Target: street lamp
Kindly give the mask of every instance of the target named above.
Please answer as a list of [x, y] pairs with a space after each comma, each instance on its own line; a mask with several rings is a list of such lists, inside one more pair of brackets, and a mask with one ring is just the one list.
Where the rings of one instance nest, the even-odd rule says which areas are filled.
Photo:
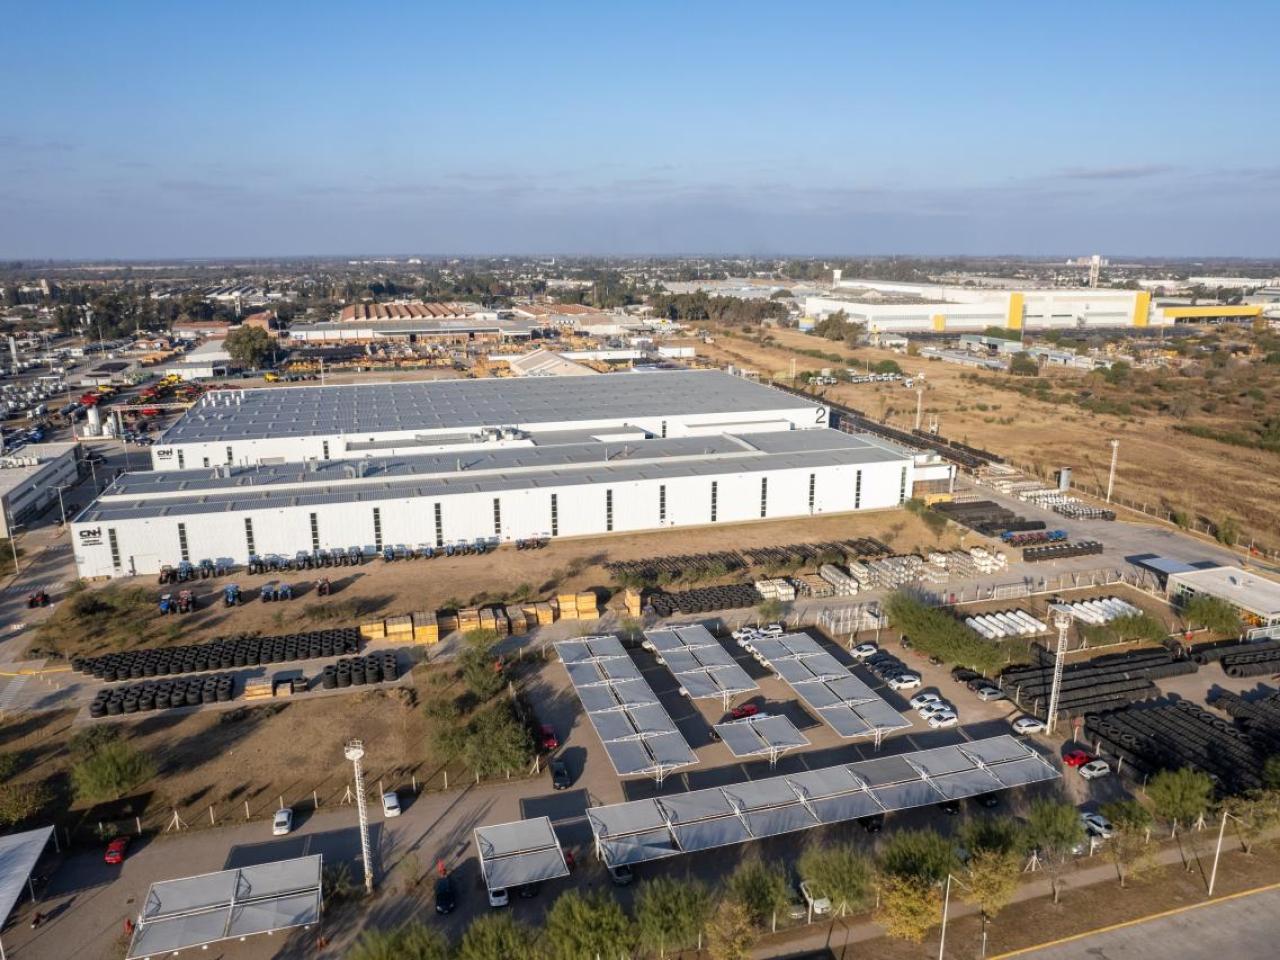
[[63, 497], [63, 490], [75, 486], [72, 484], [59, 484], [56, 488], [59, 503], [62, 525], [65, 526], [67, 521], [66, 514], [65, 505]]
[[1208, 896], [1212, 898], [1224, 836], [1227, 819], [1234, 819], [1238, 823], [1244, 823], [1239, 817], [1223, 809], [1222, 816], [1208, 887]]
[[[938, 956], [939, 960], [943, 960], [945, 948], [946, 928], [948, 917], [950, 888], [953, 881], [966, 889], [972, 892], [971, 888], [948, 872], [944, 885], [944, 901], [942, 915], [939, 951]], [[985, 923], [984, 925], [984, 953], [985, 951]]]
[[14, 566], [14, 577], [16, 578], [19, 572], [19, 556], [16, 544], [16, 534], [17, 530], [25, 526], [24, 524], [12, 524], [7, 506], [4, 509], [4, 516], [7, 534], [12, 551]]

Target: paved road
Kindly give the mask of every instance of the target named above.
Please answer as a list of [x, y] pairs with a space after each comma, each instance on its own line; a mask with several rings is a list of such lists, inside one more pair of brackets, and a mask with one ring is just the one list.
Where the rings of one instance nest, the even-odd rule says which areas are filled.
[[1246, 960], [1276, 956], [1280, 929], [1280, 888], [1265, 891], [1110, 930], [1056, 945], [1015, 955], [1021, 960], [1202, 960], [1209, 957], [1239, 958]]

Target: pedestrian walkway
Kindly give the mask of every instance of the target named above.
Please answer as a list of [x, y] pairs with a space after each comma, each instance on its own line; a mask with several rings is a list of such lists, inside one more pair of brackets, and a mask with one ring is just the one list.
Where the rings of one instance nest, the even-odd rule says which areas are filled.
[[0, 715], [6, 715], [13, 709], [21, 693], [29, 678], [25, 674], [13, 677], [7, 678], [0, 690]]

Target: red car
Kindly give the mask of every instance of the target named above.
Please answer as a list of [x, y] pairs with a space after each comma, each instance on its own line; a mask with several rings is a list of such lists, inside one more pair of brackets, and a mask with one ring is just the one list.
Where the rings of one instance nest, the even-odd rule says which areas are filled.
[[129, 842], [127, 838], [122, 837], [112, 840], [108, 846], [104, 858], [104, 863], [112, 865], [117, 865], [123, 862]]
[[544, 751], [553, 751], [559, 747], [559, 741], [553, 727], [549, 725], [541, 725], [539, 732], [541, 746]]
[[1085, 751], [1079, 750], [1075, 750], [1064, 755], [1063, 761], [1068, 767], [1077, 768], [1092, 761], [1094, 757]]
[[730, 712], [730, 717], [735, 720], [738, 720], [753, 716], [759, 713], [759, 707], [755, 704], [749, 703], [745, 703], [733, 708]]

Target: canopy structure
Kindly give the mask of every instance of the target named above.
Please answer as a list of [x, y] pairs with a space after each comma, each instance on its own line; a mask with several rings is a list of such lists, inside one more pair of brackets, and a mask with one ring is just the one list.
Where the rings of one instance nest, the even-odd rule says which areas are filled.
[[713, 729], [736, 758], [767, 756], [771, 766], [776, 765], [778, 758], [788, 750], [801, 748], [811, 743], [787, 717], [779, 715], [757, 715], [714, 725]]
[[885, 733], [910, 727], [911, 723], [807, 634], [797, 633], [774, 638], [758, 638], [750, 641], [752, 647], [765, 664], [775, 671], [818, 716], [844, 738], [873, 736], [878, 744]]
[[184, 949], [200, 947], [219, 941], [309, 925], [319, 920], [322, 906], [322, 856], [314, 855], [151, 884], [127, 954], [127, 960], [156, 957]]
[[541, 817], [498, 825], [479, 827], [473, 832], [480, 859], [481, 872], [489, 891], [518, 887], [568, 875], [569, 871], [564, 855], [549, 818]]
[[670, 771], [698, 763], [694, 753], [618, 638], [608, 635], [556, 641], [554, 645], [618, 776], [650, 775], [660, 784]]
[[987, 793], [1060, 777], [1059, 772], [1036, 752], [1010, 735], [663, 797], [590, 808], [587, 813], [598, 855], [609, 867], [648, 861], [730, 845], [877, 814]]
[[[4, 924], [23, 893], [24, 887], [29, 888], [31, 875], [39, 859], [52, 836], [54, 830], [52, 826], [0, 837], [0, 929]], [[3, 957], [3, 946], [0, 944], [0, 957]]]
[[721, 699], [726, 710], [733, 695], [759, 689], [757, 685], [733, 657], [703, 625], [692, 625], [646, 631], [644, 646], [654, 652], [673, 674], [680, 685], [682, 694], [692, 699]]

